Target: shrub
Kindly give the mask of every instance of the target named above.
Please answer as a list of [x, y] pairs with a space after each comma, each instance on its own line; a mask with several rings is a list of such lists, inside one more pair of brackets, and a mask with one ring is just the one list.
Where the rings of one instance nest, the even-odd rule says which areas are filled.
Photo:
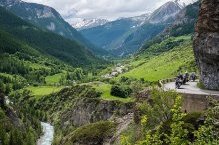
[[87, 144], [93, 142], [101, 144], [105, 138], [110, 137], [112, 136], [115, 130], [116, 125], [115, 124], [115, 123], [108, 121], [102, 121], [98, 122], [90, 124], [80, 127], [73, 132], [70, 136], [71, 144], [72, 142], [74, 143], [79, 142], [77, 143]]
[[129, 97], [129, 96], [132, 92], [131, 88], [127, 87], [121, 87], [117, 85], [113, 85], [111, 89], [111, 93], [110, 91], [111, 95], [118, 97], [125, 98]]

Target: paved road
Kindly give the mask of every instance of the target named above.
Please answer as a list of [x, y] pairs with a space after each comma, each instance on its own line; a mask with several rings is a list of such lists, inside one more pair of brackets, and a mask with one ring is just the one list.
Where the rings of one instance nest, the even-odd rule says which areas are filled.
[[164, 84], [164, 90], [175, 90], [180, 93], [191, 94], [207, 95], [214, 95], [219, 96], [219, 91], [213, 91], [207, 90], [203, 90], [197, 87], [197, 82], [189, 82], [185, 85], [182, 85], [180, 89], [175, 89], [175, 82], [169, 82], [171, 83]]
[[37, 142], [37, 145], [51, 145], [53, 140], [54, 132], [54, 127], [52, 126], [48, 123], [41, 122], [41, 126], [43, 127], [43, 134]]

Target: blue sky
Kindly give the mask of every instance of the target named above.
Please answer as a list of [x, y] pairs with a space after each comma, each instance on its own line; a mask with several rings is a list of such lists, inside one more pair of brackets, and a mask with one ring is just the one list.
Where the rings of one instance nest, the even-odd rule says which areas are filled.
[[[128, 17], [135, 16], [152, 11], [170, 0], [22, 0], [28, 2], [33, 2], [42, 4], [50, 6], [54, 8], [66, 19], [70, 17], [81, 18], [102, 18], [111, 20], [116, 19], [120, 17]], [[180, 0], [181, 2], [185, 2], [186, 4], [190, 3], [196, 0]]]

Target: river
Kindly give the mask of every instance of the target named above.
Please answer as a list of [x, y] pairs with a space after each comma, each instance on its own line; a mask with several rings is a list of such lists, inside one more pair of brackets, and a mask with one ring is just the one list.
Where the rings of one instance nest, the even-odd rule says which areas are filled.
[[37, 145], [51, 145], [53, 140], [54, 134], [54, 128], [51, 124], [43, 122], [41, 122], [41, 126], [43, 127], [43, 134], [40, 138], [39, 140], [38, 138]]
[[[43, 135], [38, 139], [37, 144], [38, 145], [51, 145], [53, 140], [54, 134], [54, 128], [51, 124], [43, 122], [41, 122], [41, 126], [43, 127]], [[7, 105], [9, 105], [10, 103], [14, 103], [12, 102], [11, 102], [8, 96], [5, 96], [5, 100]]]

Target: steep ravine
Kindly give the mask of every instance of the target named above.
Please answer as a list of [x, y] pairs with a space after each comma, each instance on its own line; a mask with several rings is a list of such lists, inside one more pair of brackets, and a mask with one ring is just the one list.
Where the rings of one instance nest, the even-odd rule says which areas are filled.
[[[81, 135], [84, 131], [86, 133], [85, 137], [95, 136], [97, 140], [93, 139], [95, 143], [98, 140], [98, 143], [103, 143], [109, 137], [107, 133], [99, 138], [99, 132], [102, 132], [103, 128], [107, 127], [109, 125], [116, 124], [118, 125], [117, 121], [114, 121], [114, 118], [122, 118], [127, 115], [133, 112], [133, 108], [134, 102], [125, 103], [118, 101], [110, 101], [102, 100], [99, 93], [89, 86], [73, 86], [75, 87], [66, 88], [57, 93], [52, 94], [48, 96], [42, 98], [38, 101], [36, 105], [36, 109], [40, 109], [48, 114], [48, 120], [52, 121], [55, 127], [55, 134], [53, 143], [56, 145], [65, 144], [76, 141], [74, 137], [76, 136], [75, 131], [81, 129]], [[49, 129], [48, 125], [42, 124], [44, 128], [45, 135], [41, 137], [41, 144], [37, 145], [50, 145], [48, 141], [45, 139], [47, 135], [52, 139], [51, 135], [53, 134], [51, 128]], [[89, 134], [89, 131], [85, 131], [83, 130], [89, 127], [95, 127], [92, 129], [97, 130]], [[87, 145], [87, 141], [82, 134], [82, 136], [76, 138], [80, 140], [80, 141], [85, 143]], [[47, 142], [47, 144], [42, 144], [42, 142]]]

